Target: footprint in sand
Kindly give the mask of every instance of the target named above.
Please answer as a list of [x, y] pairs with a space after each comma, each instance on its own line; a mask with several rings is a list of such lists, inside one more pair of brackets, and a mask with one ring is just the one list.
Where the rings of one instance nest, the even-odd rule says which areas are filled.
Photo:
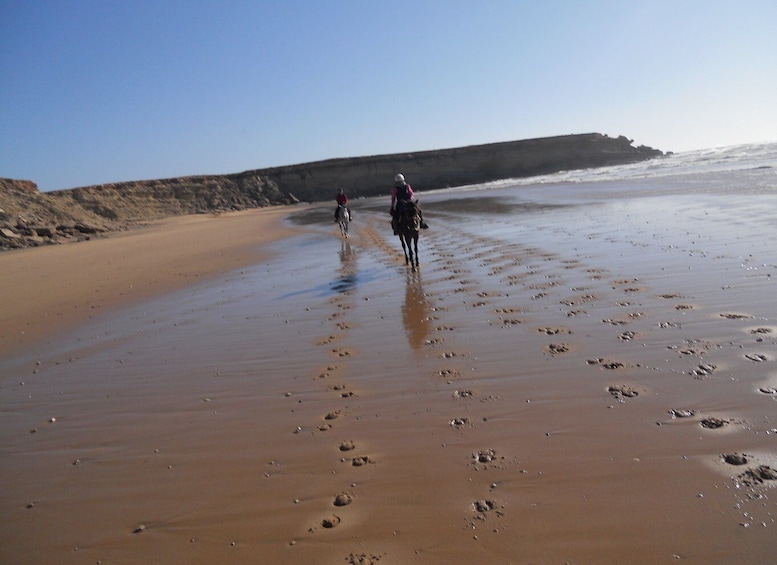
[[337, 507], [341, 507], [349, 505], [353, 501], [353, 497], [350, 493], [344, 492], [337, 495], [333, 501], [333, 505]]
[[500, 507], [496, 501], [489, 499], [480, 499], [472, 503], [473, 510], [478, 514], [478, 518], [482, 520], [486, 519], [486, 514], [487, 514], [495, 510], [495, 514], [502, 517], [503, 513], [499, 509]]
[[343, 452], [348, 451], [355, 449], [355, 444], [354, 442], [350, 440], [345, 440], [347, 441], [342, 441], [339, 445], [338, 449]]
[[587, 360], [587, 365], [599, 365], [606, 369], [611, 370], [621, 369], [627, 367], [624, 363], [617, 361], [608, 360], [601, 358], [593, 358]]
[[361, 467], [374, 462], [369, 456], [362, 456], [358, 457], [351, 458], [351, 465], [355, 467]]
[[337, 527], [341, 522], [340, 517], [336, 515], [332, 515], [323, 519], [321, 522], [321, 526], [327, 529], [331, 529]]
[[672, 415], [673, 418], [686, 418], [695, 416], [695, 411], [691, 409], [671, 409], [667, 412]]
[[455, 418], [450, 421], [448, 425], [458, 428], [469, 424], [470, 422], [469, 418], [465, 417], [461, 417], [463, 418]]
[[732, 453], [734, 454], [724, 454], [722, 457], [725, 462], [730, 465], [739, 466], [747, 464], [749, 459], [743, 454]]
[[763, 362], [768, 360], [768, 359], [765, 355], [759, 354], [745, 354], [745, 358], [751, 361], [756, 362]]
[[553, 356], [569, 352], [571, 348], [570, 344], [560, 343], [551, 343], [544, 347], [543, 350], [546, 354]]
[[701, 420], [700, 425], [707, 429], [718, 429], [723, 427], [729, 424], [730, 421], [715, 417], [709, 417]]
[[749, 319], [753, 318], [752, 315], [736, 313], [722, 313], [718, 315], [726, 319], [734, 320]]
[[767, 465], [760, 465], [754, 469], [750, 469], [738, 477], [746, 485], [751, 487], [762, 484], [766, 481], [777, 481], [777, 470]]
[[316, 345], [327, 345], [332, 343], [337, 337], [333, 335], [331, 335], [317, 342], [316, 341]]
[[572, 334], [573, 332], [567, 328], [555, 327], [544, 327], [542, 328], [538, 328], [538, 332], [548, 335], [568, 334]]
[[697, 378], [702, 378], [710, 375], [718, 368], [712, 364], [700, 364], [689, 373], [693, 375]]
[[381, 556], [379, 555], [355, 554], [351, 553], [346, 559], [346, 563], [349, 565], [374, 565], [381, 560]]
[[331, 352], [339, 357], [348, 357], [351, 355], [350, 351], [344, 348], [334, 348]]
[[618, 336], [618, 339], [623, 342], [627, 342], [632, 340], [636, 338], [637, 337], [637, 333], [632, 331], [625, 331]]
[[629, 385], [625, 384], [621, 384], [619, 385], [612, 385], [607, 388], [608, 392], [620, 401], [623, 401], [624, 398], [631, 398], [635, 397], [639, 395], [639, 391]]

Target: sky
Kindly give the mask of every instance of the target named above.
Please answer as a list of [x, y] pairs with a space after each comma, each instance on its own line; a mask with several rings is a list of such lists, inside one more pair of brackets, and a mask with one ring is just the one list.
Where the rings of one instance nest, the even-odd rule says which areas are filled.
[[434, 0], [0, 0], [0, 177], [33, 180], [42, 191], [113, 182], [206, 174], [222, 174], [336, 158], [427, 150], [568, 134], [596, 132], [633, 139], [635, 144], [676, 152], [777, 139], [777, 3], [773, 0]]

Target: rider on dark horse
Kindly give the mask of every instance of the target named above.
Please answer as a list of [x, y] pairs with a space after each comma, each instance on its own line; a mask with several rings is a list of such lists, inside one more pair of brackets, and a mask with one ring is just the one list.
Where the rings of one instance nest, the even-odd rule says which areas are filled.
[[405, 180], [402, 173], [396, 175], [394, 179], [395, 183], [391, 193], [391, 204], [390, 213], [392, 217], [391, 223], [394, 235], [398, 235], [398, 220], [408, 203], [414, 203], [417, 209], [420, 221], [420, 228], [425, 229], [429, 227], [423, 220], [423, 214], [416, 201], [414, 202], [414, 193], [411, 186]]
[[351, 212], [347, 205], [348, 203], [348, 199], [344, 192], [342, 188], [340, 188], [336, 197], [337, 207], [334, 213], [334, 220], [335, 222], [339, 221], [339, 216], [341, 208], [346, 210], [350, 218]]

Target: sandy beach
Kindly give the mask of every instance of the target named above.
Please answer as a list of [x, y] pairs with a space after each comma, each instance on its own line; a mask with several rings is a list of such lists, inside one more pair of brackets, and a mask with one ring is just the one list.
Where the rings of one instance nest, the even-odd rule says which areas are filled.
[[381, 200], [355, 202], [351, 237], [343, 241], [331, 219], [331, 206], [296, 207], [175, 219], [95, 241], [0, 254], [3, 295], [0, 340], [0, 563], [381, 563], [770, 563], [777, 557], [773, 469], [777, 469], [777, 306], [772, 299], [777, 271], [771, 216], [773, 201], [735, 200], [727, 195], [635, 192], [626, 197], [605, 186], [508, 191], [430, 194], [423, 198], [430, 229], [421, 234], [419, 272], [407, 269]]

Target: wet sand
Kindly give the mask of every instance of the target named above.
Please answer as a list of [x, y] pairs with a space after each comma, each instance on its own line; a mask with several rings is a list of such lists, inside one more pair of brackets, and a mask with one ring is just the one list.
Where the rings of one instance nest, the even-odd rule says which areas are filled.
[[[240, 269], [214, 268], [203, 282], [180, 276], [176, 289], [127, 304], [118, 284], [100, 298], [104, 310], [6, 355], [2, 359], [0, 457], [4, 488], [0, 500], [0, 560], [4, 563], [665, 563], [767, 563], [777, 555], [774, 493], [768, 469], [776, 469], [777, 330], [773, 279], [777, 274], [768, 206], [735, 207], [718, 195], [693, 198], [669, 194], [665, 200], [559, 190], [550, 197], [522, 190], [520, 202], [505, 194], [469, 201], [470, 195], [429, 195], [423, 200], [431, 228], [422, 234], [420, 271], [407, 270], [380, 203], [355, 203], [351, 238], [342, 242], [326, 207], [295, 213], [294, 233], [271, 244], [237, 246]], [[206, 232], [225, 218], [202, 218], [184, 240]], [[118, 247], [123, 239], [110, 239], [92, 243]]]

